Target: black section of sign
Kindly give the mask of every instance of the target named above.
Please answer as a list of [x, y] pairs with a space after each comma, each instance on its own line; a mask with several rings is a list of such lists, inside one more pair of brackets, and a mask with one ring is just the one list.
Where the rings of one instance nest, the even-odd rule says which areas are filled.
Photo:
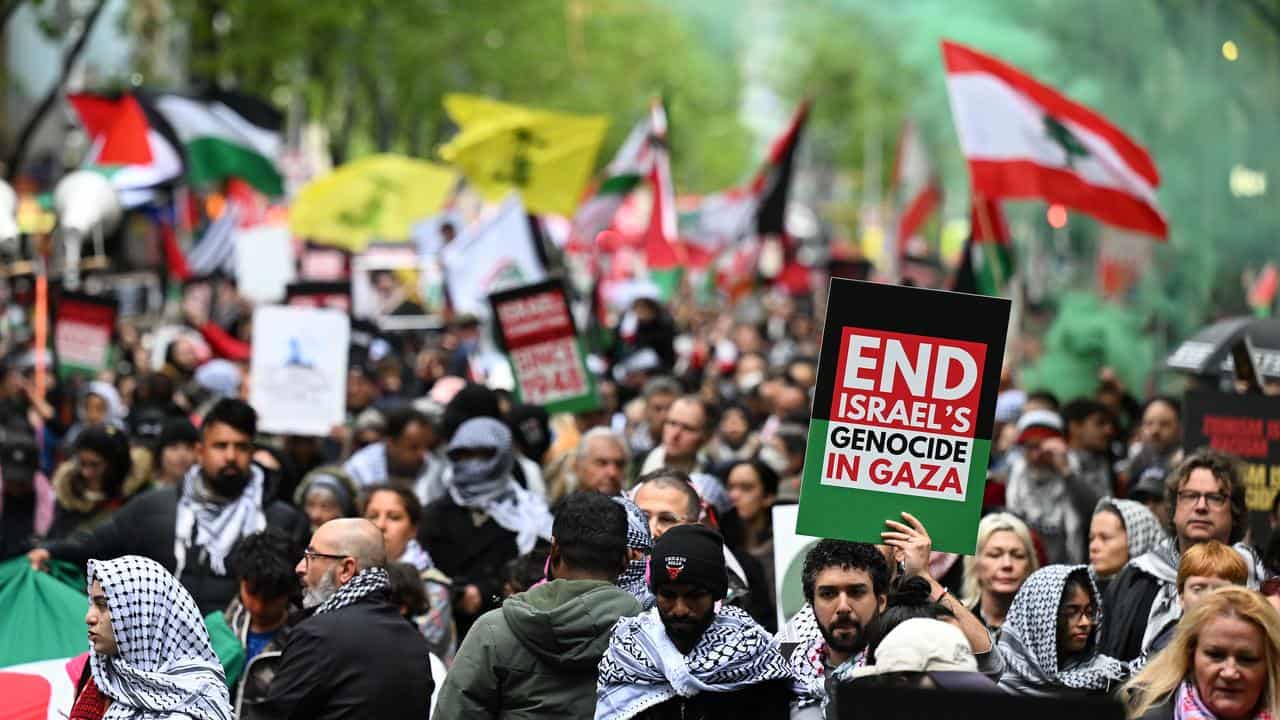
[[571, 331], [572, 335], [576, 337], [577, 330], [563, 281], [557, 276], [546, 280], [493, 293], [488, 296], [494, 319], [494, 336], [502, 352], [510, 354], [511, 350], [508, 346], [507, 340], [501, 324], [499, 310], [500, 306], [506, 303], [547, 292], [553, 292], [558, 294], [564, 299], [564, 305]]

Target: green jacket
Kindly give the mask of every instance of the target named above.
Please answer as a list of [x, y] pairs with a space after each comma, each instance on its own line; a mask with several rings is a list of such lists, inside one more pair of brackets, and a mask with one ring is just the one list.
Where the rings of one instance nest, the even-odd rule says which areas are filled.
[[554, 718], [560, 720], [595, 717], [597, 666], [608, 645], [613, 627], [619, 617], [636, 615], [642, 610], [634, 597], [611, 583], [591, 580], [555, 580], [507, 599], [503, 606], [480, 617], [470, 629], [439, 692], [433, 717], [437, 720], [483, 718]]

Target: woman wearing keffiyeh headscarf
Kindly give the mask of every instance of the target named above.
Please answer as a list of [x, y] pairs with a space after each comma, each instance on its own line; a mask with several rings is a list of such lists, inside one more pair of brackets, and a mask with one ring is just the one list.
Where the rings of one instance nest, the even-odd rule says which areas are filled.
[[1089, 536], [1089, 564], [1098, 578], [1100, 587], [1105, 593], [1105, 585], [1131, 560], [1142, 556], [1167, 536], [1153, 512], [1141, 503], [1107, 497], [1100, 500], [1095, 509], [1091, 522]]
[[1096, 652], [1096, 637], [1102, 618], [1098, 591], [1087, 566], [1051, 565], [1034, 572], [1015, 596], [1002, 630], [998, 647], [1006, 662], [1006, 669], [998, 684], [1010, 693], [1050, 697], [1074, 694], [1105, 693], [1131, 674], [1132, 666]]
[[156, 561], [138, 556], [125, 556], [112, 560], [89, 560], [87, 572], [90, 606], [86, 619], [91, 647], [90, 661], [91, 677], [69, 714], [72, 719], [136, 720], [231, 720], [231, 711], [224, 673], [213, 651], [205, 625], [189, 592]]

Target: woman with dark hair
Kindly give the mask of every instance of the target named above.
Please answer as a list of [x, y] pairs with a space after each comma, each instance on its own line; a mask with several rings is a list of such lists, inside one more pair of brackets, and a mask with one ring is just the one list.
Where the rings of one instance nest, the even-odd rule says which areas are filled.
[[1084, 694], [1104, 694], [1129, 677], [1131, 666], [1096, 651], [1097, 631], [1102, 619], [1098, 592], [1087, 566], [1049, 565], [1030, 575], [1015, 597], [1003, 626], [998, 646], [1007, 666], [998, 684], [1009, 693], [1049, 697]]
[[383, 534], [388, 563], [403, 563], [413, 566], [417, 571], [425, 593], [427, 608], [425, 612], [417, 613], [410, 618], [427, 640], [432, 652], [448, 665], [457, 647], [452, 614], [452, 582], [435, 565], [430, 555], [418, 541], [418, 530], [423, 511], [415, 494], [406, 488], [390, 485], [376, 485], [368, 489], [364, 506], [364, 517], [375, 524]]
[[732, 549], [747, 553], [763, 564], [768, 588], [774, 587], [774, 574], [772, 508], [777, 495], [780, 478], [770, 466], [758, 459], [738, 461], [730, 466], [724, 476], [727, 480], [727, 489], [733, 508], [721, 518], [721, 526], [726, 542]]
[[151, 467], [149, 454], [144, 449], [132, 453], [126, 434], [112, 424], [86, 427], [78, 436], [73, 451], [73, 458], [60, 465], [54, 473], [53, 482], [56, 504], [54, 520], [47, 535], [48, 539], [58, 539], [82, 530], [90, 530], [104, 521], [130, 498], [144, 488], [149, 481]]

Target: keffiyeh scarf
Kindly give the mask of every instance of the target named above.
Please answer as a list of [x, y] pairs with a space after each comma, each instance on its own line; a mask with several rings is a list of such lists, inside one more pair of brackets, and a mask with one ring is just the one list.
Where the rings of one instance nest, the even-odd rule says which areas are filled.
[[627, 532], [627, 549], [641, 551], [646, 557], [628, 562], [623, 572], [618, 578], [616, 583], [620, 588], [636, 597], [644, 611], [654, 606], [655, 598], [648, 586], [647, 577], [647, 557], [652, 551], [652, 539], [647, 520], [638, 506], [624, 495], [612, 498], [626, 510], [628, 523]]
[[[1132, 668], [1119, 660], [1094, 652], [1083, 661], [1061, 669], [1058, 663], [1057, 633], [1060, 601], [1069, 575], [1078, 571], [1088, 572], [1088, 565], [1049, 565], [1033, 573], [1019, 590], [1013, 601], [1003, 626], [998, 647], [1006, 662], [1006, 673], [1000, 684], [1047, 690], [1057, 687], [1063, 687], [1086, 690], [1105, 690], [1112, 683], [1124, 680], [1130, 675]], [[1100, 598], [1093, 576], [1089, 573], [1094, 598]], [[1097, 616], [1099, 627], [1103, 619], [1100, 608]]]
[[175, 552], [177, 564], [174, 576], [180, 577], [187, 558], [187, 549], [194, 545], [206, 549], [211, 567], [216, 575], [227, 575], [225, 560], [238, 540], [245, 536], [266, 529], [266, 519], [262, 507], [265, 474], [256, 466], [250, 466], [251, 478], [240, 496], [229, 501], [214, 497], [208, 490], [199, 465], [195, 465], [188, 472], [183, 482], [182, 495], [178, 503], [176, 519]]
[[718, 610], [711, 625], [689, 655], [683, 655], [670, 640], [656, 608], [633, 618], [621, 618], [615, 626], [609, 645], [599, 665], [598, 696], [595, 720], [626, 720], [673, 697], [691, 697], [703, 692], [722, 693], [771, 680], [792, 679], [798, 695], [809, 697], [809, 688], [798, 681], [770, 635], [739, 608], [725, 606]]
[[390, 579], [384, 568], [376, 567], [363, 569], [349, 581], [338, 589], [335, 594], [319, 606], [313, 614], [318, 615], [344, 608], [358, 601], [375, 592], [390, 592]]
[[459, 427], [450, 443], [449, 450], [482, 448], [495, 450], [493, 458], [487, 460], [473, 459], [453, 462], [448, 492], [457, 505], [484, 512], [503, 528], [516, 534], [516, 543], [520, 555], [528, 554], [539, 538], [550, 540], [553, 520], [544, 500], [520, 486], [511, 474], [514, 458], [511, 446], [511, 434], [504, 424], [492, 418], [480, 417], [466, 421]]
[[412, 566], [421, 573], [434, 568], [434, 563], [429, 553], [424, 549], [416, 538], [411, 538], [407, 544], [403, 553], [395, 562], [407, 563]]
[[161, 564], [141, 556], [123, 556], [113, 560], [89, 560], [87, 570], [88, 587], [97, 579], [106, 597], [119, 653], [111, 656], [90, 652], [90, 665], [95, 686], [113, 701], [104, 716], [106, 720], [157, 720], [177, 716], [200, 720], [231, 720], [231, 708], [223, 669], [212, 649], [206, 627], [190, 594]]
[[1095, 510], [1095, 514], [1107, 507], [1113, 507], [1121, 516], [1125, 528], [1129, 558], [1133, 560], [1144, 555], [1167, 537], [1157, 518], [1151, 510], [1141, 503], [1135, 501], [1109, 498], [1100, 500]]

